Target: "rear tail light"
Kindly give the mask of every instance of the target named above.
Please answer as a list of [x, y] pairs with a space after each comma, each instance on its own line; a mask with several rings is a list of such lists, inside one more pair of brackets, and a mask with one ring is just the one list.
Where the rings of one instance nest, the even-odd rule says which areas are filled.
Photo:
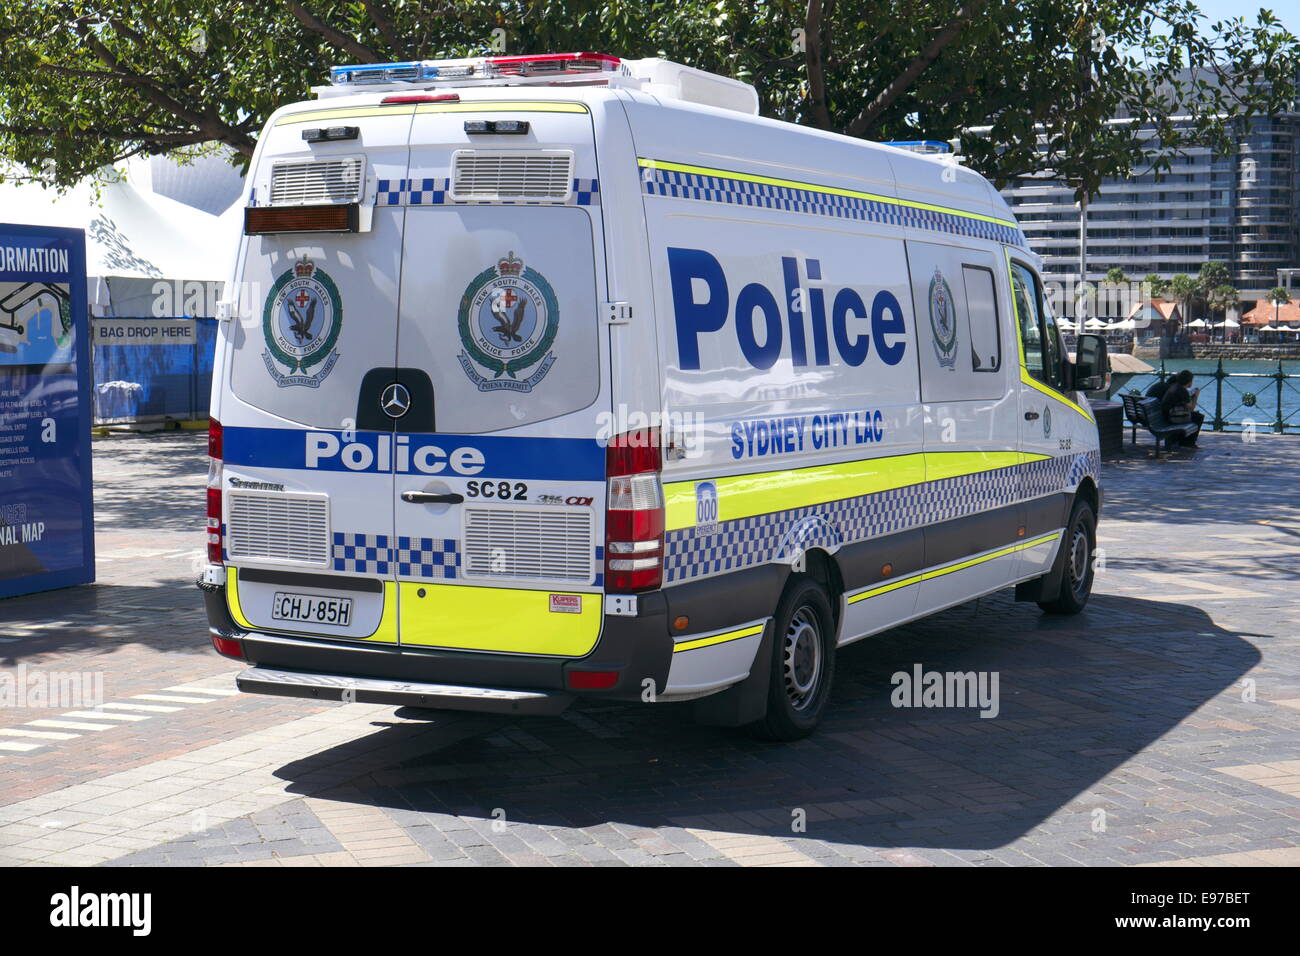
[[242, 646], [242, 642], [236, 639], [229, 638], [212, 635], [212, 642], [214, 649], [220, 654], [224, 656], [240, 660], [246, 660]]
[[568, 686], [574, 690], [599, 690], [612, 688], [617, 684], [620, 675], [618, 671], [579, 671], [569, 670], [567, 674]]
[[209, 563], [219, 565], [224, 563], [223, 553], [224, 549], [222, 515], [223, 445], [223, 431], [221, 423], [211, 418], [208, 435], [208, 446], [209, 468], [206, 493], [207, 503], [207, 558]]
[[605, 588], [609, 592], [626, 593], [656, 589], [662, 585], [664, 531], [665, 527], [664, 502], [660, 476], [662, 462], [658, 429], [641, 429], [616, 436], [607, 447], [607, 494], [605, 566]]

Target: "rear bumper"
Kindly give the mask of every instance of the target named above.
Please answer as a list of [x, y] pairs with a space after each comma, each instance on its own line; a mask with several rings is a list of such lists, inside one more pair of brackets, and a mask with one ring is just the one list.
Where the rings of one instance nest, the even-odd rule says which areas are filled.
[[[638, 617], [605, 617], [598, 646], [584, 658], [462, 651], [412, 645], [371, 643], [259, 631], [237, 625], [229, 613], [224, 585], [201, 583], [211, 636], [238, 642], [241, 657], [256, 670], [327, 678], [296, 683], [291, 680], [271, 681], [256, 675], [240, 681], [241, 689], [251, 692], [341, 700], [343, 691], [333, 692], [329, 681], [378, 682], [364, 694], [346, 699], [381, 702], [373, 693], [393, 693], [392, 688], [435, 688], [414, 691], [438, 702], [419, 703], [407, 697], [381, 698], [383, 702], [463, 710], [494, 710], [507, 713], [559, 713], [574, 699], [567, 676], [572, 672], [593, 671], [614, 672], [618, 676], [612, 687], [581, 690], [582, 697], [630, 701], [640, 700], [648, 682], [659, 692], [667, 686], [673, 643], [666, 622], [666, 602], [661, 594], [644, 596]], [[546, 702], [540, 703], [529, 697], [483, 697], [482, 692], [535, 695]]]
[[236, 682], [240, 691], [280, 696], [305, 697], [326, 700], [381, 704], [491, 713], [529, 715], [555, 715], [563, 712], [573, 700], [572, 695], [553, 691], [520, 690], [415, 682], [285, 670], [254, 666], [238, 674]]

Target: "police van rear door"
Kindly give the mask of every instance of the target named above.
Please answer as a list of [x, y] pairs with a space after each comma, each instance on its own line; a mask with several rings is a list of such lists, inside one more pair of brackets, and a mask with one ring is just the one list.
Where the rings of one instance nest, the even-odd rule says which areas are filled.
[[[355, 203], [368, 222], [356, 232], [276, 231], [247, 237], [240, 286], [240, 318], [228, 324], [230, 393], [220, 406], [224, 429], [224, 499], [229, 601], [236, 620], [261, 630], [396, 643], [396, 594], [391, 561], [394, 426], [379, 404], [396, 362], [397, 319], [404, 209], [373, 205], [376, 191], [405, 178], [412, 106], [374, 106], [286, 113], [268, 131], [252, 184], [253, 215], [274, 226], [280, 215], [307, 216], [306, 209]], [[333, 128], [346, 138], [310, 143], [302, 133]]]
[[600, 632], [600, 546], [603, 540], [604, 452], [593, 438], [600, 411], [609, 404], [600, 332], [599, 208], [591, 117], [583, 103], [571, 102], [462, 102], [419, 106], [413, 123], [408, 190], [396, 198], [407, 208], [397, 350], [399, 374], [409, 390], [410, 409], [398, 420], [394, 526], [402, 643], [468, 650], [577, 657], [593, 649]]

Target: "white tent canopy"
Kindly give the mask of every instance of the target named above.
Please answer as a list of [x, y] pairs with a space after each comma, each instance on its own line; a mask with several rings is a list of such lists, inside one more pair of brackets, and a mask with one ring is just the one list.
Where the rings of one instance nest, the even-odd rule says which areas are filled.
[[1227, 319], [1225, 320], [1214, 324], [1214, 328], [1239, 328], [1241, 324], [1231, 319]]
[[1203, 328], [1208, 326], [1208, 323], [1203, 319], [1196, 319], [1188, 323], [1188, 328]]
[[89, 300], [94, 314], [152, 315], [156, 282], [224, 282], [228, 277], [231, 238], [218, 217], [137, 186], [123, 176], [114, 174], [97, 188], [87, 179], [63, 193], [35, 182], [10, 179], [0, 184], [0, 222], [79, 228], [86, 231]]

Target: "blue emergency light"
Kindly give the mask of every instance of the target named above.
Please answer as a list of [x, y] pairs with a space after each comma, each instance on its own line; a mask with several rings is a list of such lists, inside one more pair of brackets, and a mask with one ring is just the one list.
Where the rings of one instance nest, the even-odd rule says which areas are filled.
[[885, 141], [883, 144], [922, 154], [937, 154], [948, 153], [952, 151], [950, 144], [944, 141], [924, 140], [913, 140], [909, 141]]

